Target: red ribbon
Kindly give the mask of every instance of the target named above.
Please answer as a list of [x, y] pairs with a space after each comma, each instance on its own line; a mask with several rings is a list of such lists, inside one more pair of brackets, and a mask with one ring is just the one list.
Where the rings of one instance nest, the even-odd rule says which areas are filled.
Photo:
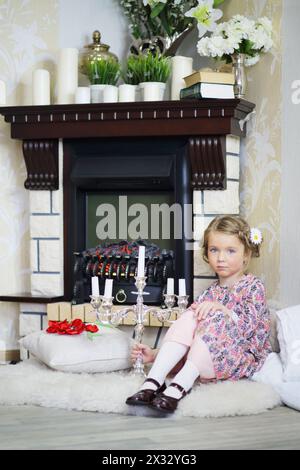
[[81, 319], [75, 319], [69, 323], [67, 320], [61, 321], [49, 321], [49, 325], [46, 331], [48, 333], [55, 333], [63, 335], [67, 334], [68, 335], [76, 335], [80, 334], [84, 331], [89, 331], [87, 332], [95, 333], [99, 330], [97, 326], [98, 325], [84, 324]]

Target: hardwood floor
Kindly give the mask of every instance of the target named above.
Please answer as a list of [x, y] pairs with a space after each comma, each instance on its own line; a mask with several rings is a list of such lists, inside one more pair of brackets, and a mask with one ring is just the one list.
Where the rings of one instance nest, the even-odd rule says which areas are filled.
[[28, 406], [8, 407], [0, 406], [0, 449], [52, 449], [59, 449], [134, 450], [141, 449], [146, 450], [227, 449], [300, 449], [300, 413], [286, 407], [279, 407], [268, 412], [257, 415], [213, 419], [185, 418], [176, 419], [170, 418], [157, 418], [59, 410], [61, 409]]

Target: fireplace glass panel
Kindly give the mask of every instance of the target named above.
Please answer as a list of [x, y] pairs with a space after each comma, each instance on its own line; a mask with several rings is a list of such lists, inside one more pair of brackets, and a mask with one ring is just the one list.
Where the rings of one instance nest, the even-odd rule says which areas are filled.
[[123, 240], [132, 241], [140, 238], [148, 243], [153, 243], [157, 245], [162, 249], [170, 250], [174, 249], [174, 213], [167, 209], [172, 207], [173, 202], [173, 195], [166, 191], [161, 192], [145, 191], [143, 193], [135, 192], [95, 192], [88, 192], [86, 196], [86, 248], [94, 247], [106, 243], [116, 243]]

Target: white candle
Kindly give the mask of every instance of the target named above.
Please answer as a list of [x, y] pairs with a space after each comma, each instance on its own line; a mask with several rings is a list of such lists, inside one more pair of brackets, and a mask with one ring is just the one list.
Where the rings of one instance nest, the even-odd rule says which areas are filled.
[[179, 296], [186, 296], [186, 284], [185, 279], [179, 279]]
[[76, 89], [75, 98], [75, 103], [77, 104], [81, 104], [90, 103], [91, 99], [91, 96], [90, 87], [79, 87]]
[[99, 293], [99, 287], [98, 278], [99, 277], [95, 276], [91, 278], [92, 280], [92, 294], [93, 296], [97, 296], [101, 295]]
[[171, 91], [171, 100], [179, 100], [180, 90], [186, 87], [185, 82], [183, 78], [193, 73], [193, 58], [189, 57], [181, 56], [175, 56], [171, 60], [172, 64], [172, 68]]
[[137, 278], [138, 277], [144, 277], [145, 265], [145, 247], [143, 246], [139, 246], [138, 266]]
[[6, 105], [6, 85], [4, 81], [0, 80], [0, 104], [1, 106]]
[[58, 104], [73, 104], [75, 101], [75, 96], [76, 90], [78, 86], [78, 50], [74, 48], [65, 48], [60, 50], [58, 65], [57, 84], [57, 94], [58, 92], [57, 101]]
[[50, 75], [48, 71], [44, 69], [38, 69], [33, 72], [33, 81], [32, 104], [34, 105], [50, 105]]
[[112, 296], [113, 280], [114, 279], [106, 279], [105, 283], [104, 298], [111, 298]]
[[167, 295], [173, 295], [174, 293], [174, 278], [168, 278], [167, 281]]

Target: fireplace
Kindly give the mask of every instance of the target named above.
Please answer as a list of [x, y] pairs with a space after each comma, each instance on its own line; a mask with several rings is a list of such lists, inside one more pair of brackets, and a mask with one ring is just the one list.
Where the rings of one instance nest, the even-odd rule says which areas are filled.
[[[181, 138], [170, 139], [166, 138], [147, 139], [137, 138], [122, 138], [114, 140], [106, 139], [65, 140], [64, 145], [64, 202], [65, 238], [68, 242], [65, 246], [65, 296], [78, 302], [80, 294], [74, 300], [74, 277], [70, 274], [74, 273], [74, 254], [96, 246], [90, 242], [110, 243], [128, 239], [130, 224], [134, 223], [134, 217], [127, 214], [132, 207], [138, 213], [141, 207], [151, 217], [151, 207], [192, 208], [192, 191], [190, 183], [190, 165], [187, 150], [187, 139]], [[134, 229], [131, 239], [141, 238], [147, 242], [155, 243], [163, 250], [174, 253], [174, 268], [175, 286], [180, 277], [185, 278], [188, 292], [192, 291], [192, 252], [185, 249], [190, 241], [183, 230], [183, 217], [174, 217], [174, 212], [168, 214], [172, 220], [166, 221], [161, 217], [155, 240], [151, 236], [154, 232], [151, 220], [143, 220], [144, 215], [140, 210], [138, 227]], [[111, 224], [103, 234], [107, 239], [96, 238], [97, 226], [101, 224], [101, 219], [95, 215], [103, 206], [103, 211], [108, 210], [111, 204], [116, 218], [112, 217]], [[157, 298], [151, 292], [147, 303], [162, 303], [162, 294]], [[118, 300], [118, 291], [121, 287], [116, 281], [113, 295]], [[163, 223], [171, 222], [169, 233], [164, 233]], [[192, 225], [192, 217], [185, 223]], [[174, 231], [180, 236], [174, 238]], [[86, 294], [84, 301], [88, 301]]]
[[[86, 220], [90, 207], [109, 202], [109, 198], [116, 194], [128, 199], [132, 197], [142, 204], [142, 196], [158, 197], [158, 203], [165, 201], [193, 207], [193, 215], [188, 214], [188, 225], [195, 224], [199, 234], [214, 215], [225, 213], [238, 213], [238, 150], [230, 148], [231, 144], [246, 134], [246, 127], [242, 122], [255, 105], [242, 100], [192, 100], [186, 101], [76, 105], [34, 106], [0, 108], [5, 120], [11, 124], [12, 138], [23, 140], [23, 152], [28, 174], [24, 185], [31, 193], [31, 292], [2, 296], [0, 300], [8, 300], [42, 304], [61, 300], [72, 301], [74, 253], [82, 251], [94, 244], [87, 230]], [[192, 297], [197, 283], [211, 279], [214, 274], [197, 267], [198, 259], [191, 248], [195, 240], [183, 230], [183, 239], [172, 239], [166, 248], [175, 251], [175, 272], [177, 277], [185, 277], [188, 285], [187, 290]]]

